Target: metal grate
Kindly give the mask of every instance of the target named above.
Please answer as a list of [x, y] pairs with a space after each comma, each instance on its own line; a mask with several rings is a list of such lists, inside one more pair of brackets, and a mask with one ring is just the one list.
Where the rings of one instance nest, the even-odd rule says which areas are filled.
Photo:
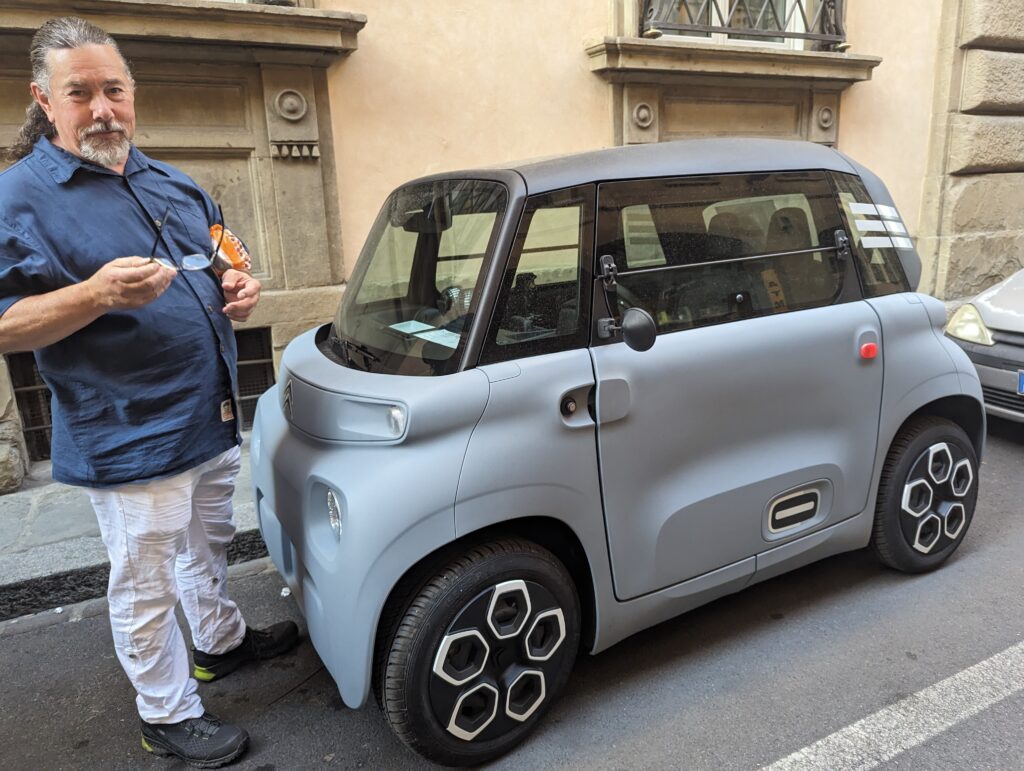
[[[7, 360], [30, 460], [35, 461], [49, 460], [50, 456], [52, 418], [50, 406], [51, 393], [40, 376], [32, 353], [15, 353], [7, 356]], [[270, 328], [237, 330], [239, 403], [242, 414], [242, 430], [251, 430], [255, 415], [256, 401], [261, 394], [274, 384], [275, 380]]]
[[1024, 416], [1024, 397], [1008, 391], [985, 386], [982, 388], [984, 400], [987, 404], [1016, 412]]
[[845, 32], [842, 25], [844, 0], [644, 0], [640, 33], [644, 37], [655, 37], [663, 33], [704, 36], [722, 33], [734, 38], [756, 40], [802, 39], [815, 41], [817, 48], [834, 49], [845, 43]]
[[235, 334], [238, 348], [238, 371], [239, 405], [242, 415], [242, 430], [251, 430], [254, 418], [257, 398], [273, 384], [275, 380], [270, 328], [257, 329], [237, 330]]
[[52, 422], [50, 404], [51, 393], [39, 374], [34, 356], [31, 352], [8, 354], [7, 362], [23, 428], [23, 433], [31, 462], [50, 459], [51, 430]]

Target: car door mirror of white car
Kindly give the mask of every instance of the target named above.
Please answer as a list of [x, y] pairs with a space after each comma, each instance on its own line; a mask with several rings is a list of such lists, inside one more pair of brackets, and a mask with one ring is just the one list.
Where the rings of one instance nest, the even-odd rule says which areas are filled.
[[615, 324], [615, 318], [603, 318], [598, 320], [598, 338], [607, 339], [617, 332], [621, 332], [625, 343], [630, 348], [637, 351], [645, 351], [650, 349], [654, 344], [657, 334], [657, 328], [653, 318], [647, 311], [636, 307], [630, 307], [624, 312], [621, 324]]

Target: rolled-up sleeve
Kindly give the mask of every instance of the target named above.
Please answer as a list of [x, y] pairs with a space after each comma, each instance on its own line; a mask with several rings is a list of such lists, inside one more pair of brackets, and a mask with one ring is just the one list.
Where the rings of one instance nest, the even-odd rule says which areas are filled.
[[52, 261], [38, 246], [32, 236], [0, 216], [0, 316], [7, 312], [10, 307], [23, 298], [48, 292], [59, 288]]

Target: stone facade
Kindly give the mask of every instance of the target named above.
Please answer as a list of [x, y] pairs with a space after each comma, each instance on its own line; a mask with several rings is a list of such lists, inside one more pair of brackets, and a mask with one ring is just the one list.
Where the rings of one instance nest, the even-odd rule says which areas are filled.
[[970, 296], [1024, 267], [1024, 113], [1024, 5], [996, 0], [944, 0], [937, 66], [936, 96], [930, 160], [923, 205], [919, 246], [925, 265], [923, 288], [949, 300]]

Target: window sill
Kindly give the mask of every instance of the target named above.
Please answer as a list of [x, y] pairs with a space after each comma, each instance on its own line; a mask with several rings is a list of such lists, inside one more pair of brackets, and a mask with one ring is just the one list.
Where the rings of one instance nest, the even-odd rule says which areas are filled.
[[791, 84], [801, 81], [828, 82], [841, 89], [858, 82], [871, 79], [872, 69], [881, 63], [881, 57], [854, 54], [796, 50], [773, 46], [742, 44], [726, 44], [704, 41], [698, 42], [668, 36], [655, 40], [630, 37], [609, 37], [585, 48], [591, 60], [591, 70], [612, 83], [662, 83], [669, 84], [691, 82], [697, 77], [724, 77], [779, 81]]
[[[209, 0], [75, 0], [75, 12], [99, 19], [104, 29], [120, 41], [141, 40], [157, 42], [215, 44], [218, 49], [250, 49], [249, 58], [259, 60], [267, 58], [277, 61], [295, 60], [314, 65], [311, 56], [324, 64], [357, 48], [357, 34], [366, 23], [366, 17], [360, 14], [291, 7], [257, 5]], [[68, 3], [64, 0], [0, 0], [0, 13], [3, 17], [2, 31], [31, 34], [47, 19], [67, 13]]]

